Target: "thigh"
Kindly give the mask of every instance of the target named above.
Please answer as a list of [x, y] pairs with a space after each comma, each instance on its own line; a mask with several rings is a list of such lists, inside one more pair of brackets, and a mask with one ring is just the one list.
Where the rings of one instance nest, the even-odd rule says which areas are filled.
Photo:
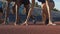
[[26, 7], [26, 11], [29, 11], [30, 7], [30, 3], [29, 0], [24, 0], [23, 4], [24, 4], [25, 9]]
[[47, 14], [47, 10], [46, 3], [43, 3], [42, 6], [42, 13]]
[[27, 16], [30, 8], [30, 5], [28, 4], [24, 5], [24, 6], [26, 9], [26, 14]]
[[55, 6], [54, 2], [49, 2], [50, 11], [51, 10], [55, 7]]
[[22, 3], [22, 1], [20, 0], [18, 1], [16, 1], [14, 6], [13, 7], [13, 11], [15, 14], [16, 10], [16, 4], [17, 6], [17, 12], [19, 12], [19, 9]]

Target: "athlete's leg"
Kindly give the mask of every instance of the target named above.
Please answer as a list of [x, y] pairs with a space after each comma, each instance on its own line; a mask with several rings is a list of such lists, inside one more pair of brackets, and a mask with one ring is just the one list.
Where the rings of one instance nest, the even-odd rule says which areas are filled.
[[2, 17], [3, 15], [3, 10], [4, 9], [0, 8], [0, 23], [1, 25], [4, 21]]
[[32, 4], [30, 9], [29, 9], [27, 18], [25, 22], [26, 23], [27, 23], [30, 17], [34, 7], [35, 1], [36, 0], [32, 0]]
[[20, 7], [22, 3], [19, 1], [18, 0], [15, 4], [15, 8], [13, 8], [17, 11], [15, 11], [16, 15], [16, 20], [14, 24], [15, 26], [17, 22], [18, 24], [20, 19], [19, 12], [19, 7]]
[[[51, 15], [51, 11], [54, 7], [54, 5], [55, 7], [54, 2], [46, 2], [47, 10], [48, 14], [47, 12], [49, 19], [49, 23], [47, 24], [55, 25], [57, 24], [53, 24], [51, 20], [52, 19]], [[48, 11], [49, 11], [49, 12], [48, 13]]]
[[[53, 3], [49, 3], [49, 8], [50, 6], [49, 10], [49, 14], [46, 6], [46, 3], [41, 4], [44, 6], [42, 6], [43, 10], [43, 15], [42, 16], [44, 16], [45, 13], [46, 18], [45, 16], [45, 20], [44, 18], [44, 17], [43, 18], [44, 22], [45, 21], [45, 24], [51, 23], [50, 24], [53, 22], [48, 21], [51, 20], [51, 15], [49, 15], [51, 12], [51, 8], [52, 10], [54, 6]], [[49, 18], [50, 16], [50, 19]]]
[[[46, 13], [48, 16], [46, 6], [44, 2], [42, 5], [42, 19], [43, 23], [47, 24], [45, 23], [46, 19]], [[47, 18], [48, 18], [48, 17], [47, 16]]]

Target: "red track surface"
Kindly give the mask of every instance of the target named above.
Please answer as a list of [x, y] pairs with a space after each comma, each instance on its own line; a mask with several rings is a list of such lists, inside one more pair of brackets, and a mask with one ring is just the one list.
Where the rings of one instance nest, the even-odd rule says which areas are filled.
[[17, 26], [11, 25], [0, 25], [0, 34], [60, 34], [60, 25], [52, 26], [53, 25], [46, 26], [48, 25], [31, 25], [27, 26], [23, 25], [24, 26], [16, 25]]

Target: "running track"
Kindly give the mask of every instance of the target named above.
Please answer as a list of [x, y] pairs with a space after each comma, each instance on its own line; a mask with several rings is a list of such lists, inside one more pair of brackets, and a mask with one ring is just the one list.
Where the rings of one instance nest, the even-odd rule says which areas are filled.
[[22, 26], [18, 25], [14, 26], [15, 25], [0, 25], [0, 34], [60, 34], [60, 25], [52, 26], [53, 25], [46, 26], [48, 25], [28, 25], [30, 26], [20, 25]]

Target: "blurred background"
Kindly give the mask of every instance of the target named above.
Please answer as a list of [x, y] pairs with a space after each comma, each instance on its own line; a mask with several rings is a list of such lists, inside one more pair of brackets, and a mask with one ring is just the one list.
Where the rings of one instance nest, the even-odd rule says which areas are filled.
[[[51, 12], [52, 20], [55, 21], [60, 21], [60, 1], [59, 3], [60, 0], [54, 0], [55, 4], [55, 6], [53, 10]], [[41, 7], [41, 3], [36, 0], [34, 9], [32, 15], [35, 16], [36, 21], [42, 21], [42, 15], [41, 17], [42, 13], [41, 15], [42, 10]], [[20, 7], [19, 11], [20, 17], [22, 21], [25, 21], [26, 17], [26, 15], [24, 10], [24, 6], [23, 3]], [[9, 22], [14, 22], [15, 20], [15, 15], [12, 15], [11, 12], [10, 13], [9, 16]], [[0, 0], [0, 6], [1, 8], [3, 4], [2, 0]], [[13, 9], [12, 8], [12, 4], [10, 4], [10, 11]], [[32, 20], [31, 18], [30, 21]], [[31, 0], [29, 1], [31, 2]], [[30, 4], [31, 4], [32, 3], [30, 3]], [[3, 18], [4, 18], [4, 17], [3, 16]]]

